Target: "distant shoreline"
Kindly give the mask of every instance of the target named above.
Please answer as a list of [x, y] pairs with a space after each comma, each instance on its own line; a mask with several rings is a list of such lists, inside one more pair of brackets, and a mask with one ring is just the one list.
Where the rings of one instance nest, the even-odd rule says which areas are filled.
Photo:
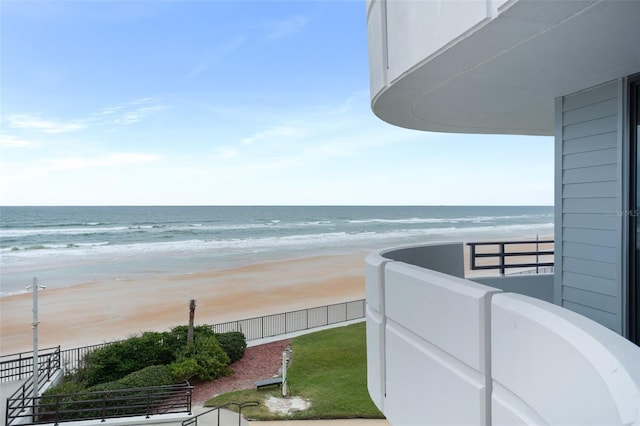
[[407, 244], [415, 244], [439, 241], [501, 239], [524, 235], [548, 234], [553, 227], [553, 211], [550, 207], [502, 206], [471, 207], [467, 206], [412, 206], [238, 207], [173, 207], [43, 207], [3, 208], [0, 224], [0, 297], [23, 293], [35, 275], [49, 288], [107, 281], [138, 280], [170, 275], [196, 273], [234, 268], [251, 264], [285, 259], [323, 255], [337, 255], [368, 251]]

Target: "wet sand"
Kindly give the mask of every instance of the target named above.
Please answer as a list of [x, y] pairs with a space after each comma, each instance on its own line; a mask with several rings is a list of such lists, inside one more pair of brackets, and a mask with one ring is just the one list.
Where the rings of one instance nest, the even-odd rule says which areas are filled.
[[[233, 269], [194, 274], [158, 277], [146, 279], [92, 283], [63, 288], [47, 289], [39, 292], [39, 348], [45, 348], [59, 345], [66, 349], [120, 339], [145, 331], [163, 331], [188, 322], [189, 300], [196, 299], [195, 324], [212, 324], [365, 298], [364, 262], [367, 252], [347, 255], [312, 257], [256, 264]], [[22, 294], [0, 298], [0, 353], [7, 354], [31, 350], [33, 341], [32, 322], [32, 294]]]

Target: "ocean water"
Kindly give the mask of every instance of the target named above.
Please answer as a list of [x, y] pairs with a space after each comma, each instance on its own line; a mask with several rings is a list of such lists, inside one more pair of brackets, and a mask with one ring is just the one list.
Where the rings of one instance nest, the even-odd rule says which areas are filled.
[[553, 235], [553, 207], [526, 206], [383, 206], [257, 207], [0, 207], [0, 296], [22, 292], [31, 284], [33, 276], [50, 288], [104, 280], [137, 278], [157, 275], [191, 273], [226, 268], [264, 261], [324, 254], [343, 254], [432, 241], [476, 241], [517, 237], [530, 238]]

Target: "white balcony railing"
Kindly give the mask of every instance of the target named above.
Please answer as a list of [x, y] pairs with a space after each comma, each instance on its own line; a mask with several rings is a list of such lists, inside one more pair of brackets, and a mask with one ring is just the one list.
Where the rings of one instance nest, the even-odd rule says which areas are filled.
[[372, 253], [366, 260], [368, 384], [371, 397], [392, 424], [402, 425], [453, 424], [495, 425], [532, 424], [599, 424], [640, 425], [640, 348], [612, 331], [584, 317], [548, 302], [553, 294], [553, 275], [545, 275], [476, 279], [491, 286], [463, 278], [463, 244], [459, 243], [407, 247]]

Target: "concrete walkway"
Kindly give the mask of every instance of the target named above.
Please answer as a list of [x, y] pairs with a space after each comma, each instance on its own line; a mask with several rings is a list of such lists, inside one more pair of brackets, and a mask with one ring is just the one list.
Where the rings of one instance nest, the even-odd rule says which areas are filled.
[[[387, 420], [381, 419], [339, 419], [317, 420], [292, 420], [258, 421], [259, 420], [248, 421], [243, 418], [239, 419], [238, 413], [222, 409], [219, 417], [220, 421], [218, 424], [218, 411], [213, 411], [205, 414], [198, 418], [198, 426], [325, 426], [390, 426]], [[152, 425], [165, 426], [181, 426], [181, 422], [163, 423], [148, 421], [144, 423], [140, 423], [148, 426]], [[208, 411], [212, 408], [206, 407], [193, 407], [193, 414], [198, 415]]]
[[248, 424], [252, 426], [325, 426], [323, 425], [332, 426], [390, 426], [390, 424], [387, 420], [381, 419], [327, 419], [325, 420], [290, 420], [268, 421], [249, 421]]
[[[260, 421], [256, 420], [250, 421], [242, 418], [240, 424], [242, 426], [341, 426], [390, 426], [390, 423], [384, 419], [337, 419], [315, 420], [290, 420]], [[227, 410], [221, 410], [220, 415], [220, 425], [217, 422], [217, 412], [212, 412], [204, 415], [198, 419], [198, 426], [232, 426], [238, 425], [238, 414]], [[206, 411], [210, 408], [199, 407], [194, 409], [194, 414], [198, 414]]]
[[1, 421], [0, 425], [5, 425], [6, 421], [6, 410], [7, 398], [20, 388], [20, 387], [28, 381], [25, 378], [24, 380], [19, 380], [8, 382], [4, 382], [0, 383], [0, 421]]
[[[242, 426], [342, 426], [390, 426], [387, 420], [381, 419], [339, 419], [317, 420], [288, 420], [266, 421], [248, 421], [242, 417], [240, 424]], [[218, 416], [216, 411], [204, 415], [198, 418], [198, 426], [234, 426], [238, 425], [238, 414], [227, 410], [220, 410], [220, 424], [217, 424]], [[198, 407], [193, 410], [195, 415], [205, 412], [211, 408]]]

